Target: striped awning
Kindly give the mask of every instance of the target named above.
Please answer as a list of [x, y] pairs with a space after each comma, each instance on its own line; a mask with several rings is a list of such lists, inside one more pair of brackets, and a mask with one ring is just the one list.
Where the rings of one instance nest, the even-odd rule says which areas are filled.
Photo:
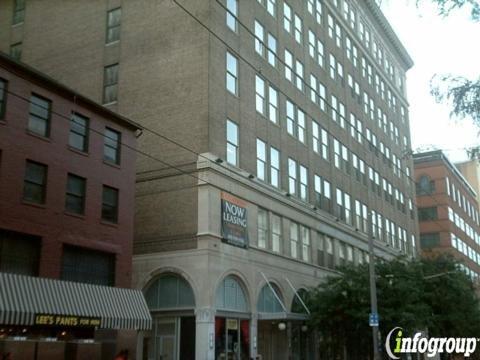
[[66, 316], [101, 319], [98, 328], [109, 329], [120, 329], [147, 330], [151, 328], [152, 320], [147, 304], [141, 291], [137, 290], [103, 286], [19, 275], [0, 272], [0, 325], [35, 325], [36, 317], [40, 314], [60, 316]]

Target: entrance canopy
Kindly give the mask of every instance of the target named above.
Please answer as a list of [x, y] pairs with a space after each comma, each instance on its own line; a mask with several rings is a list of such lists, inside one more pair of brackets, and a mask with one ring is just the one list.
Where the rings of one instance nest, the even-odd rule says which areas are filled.
[[117, 329], [150, 330], [152, 321], [148, 307], [141, 291], [137, 290], [94, 285], [12, 274], [0, 273], [0, 324], [27, 326], [35, 325], [48, 326], [91, 326], [106, 329]]

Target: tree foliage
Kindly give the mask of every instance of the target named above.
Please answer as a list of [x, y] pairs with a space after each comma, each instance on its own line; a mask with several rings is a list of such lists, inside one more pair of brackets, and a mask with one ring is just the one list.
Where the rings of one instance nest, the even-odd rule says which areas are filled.
[[[420, 330], [428, 329], [430, 336], [480, 336], [480, 314], [479, 305], [472, 282], [462, 271], [458, 270], [458, 265], [452, 258], [440, 257], [435, 259], [408, 261], [403, 258], [381, 262], [376, 265], [378, 306], [380, 317], [380, 332], [385, 335], [396, 326], [401, 326], [406, 334]], [[322, 351], [329, 359], [343, 359], [346, 354], [348, 359], [368, 359], [372, 351], [371, 329], [368, 323], [370, 307], [369, 276], [368, 265], [341, 267], [341, 276], [330, 277], [310, 293], [309, 304], [312, 312], [311, 325], [319, 331], [322, 339], [321, 343]]]
[[[458, 10], [464, 7], [470, 7], [470, 14], [473, 21], [480, 21], [480, 2], [477, 0], [430, 0], [437, 5], [440, 15], [445, 16], [450, 15], [453, 11]], [[417, 6], [424, 0], [416, 0]]]

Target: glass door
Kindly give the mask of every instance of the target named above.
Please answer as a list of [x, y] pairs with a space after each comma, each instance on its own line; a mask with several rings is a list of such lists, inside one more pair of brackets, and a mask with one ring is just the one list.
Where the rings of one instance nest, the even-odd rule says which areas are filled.
[[229, 318], [216, 318], [215, 325], [215, 334], [216, 332], [215, 345], [216, 349], [215, 354], [215, 360], [249, 360], [249, 321]]

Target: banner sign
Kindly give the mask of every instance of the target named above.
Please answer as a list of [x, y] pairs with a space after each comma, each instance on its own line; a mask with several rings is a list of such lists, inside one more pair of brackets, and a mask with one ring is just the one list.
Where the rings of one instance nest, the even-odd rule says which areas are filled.
[[75, 327], [99, 327], [101, 323], [101, 318], [89, 317], [61, 315], [36, 314], [35, 317], [34, 325], [49, 326]]
[[222, 240], [229, 244], [245, 248], [248, 247], [248, 238], [247, 215], [246, 202], [227, 193], [222, 192], [221, 197], [221, 211], [222, 217], [221, 228]]

